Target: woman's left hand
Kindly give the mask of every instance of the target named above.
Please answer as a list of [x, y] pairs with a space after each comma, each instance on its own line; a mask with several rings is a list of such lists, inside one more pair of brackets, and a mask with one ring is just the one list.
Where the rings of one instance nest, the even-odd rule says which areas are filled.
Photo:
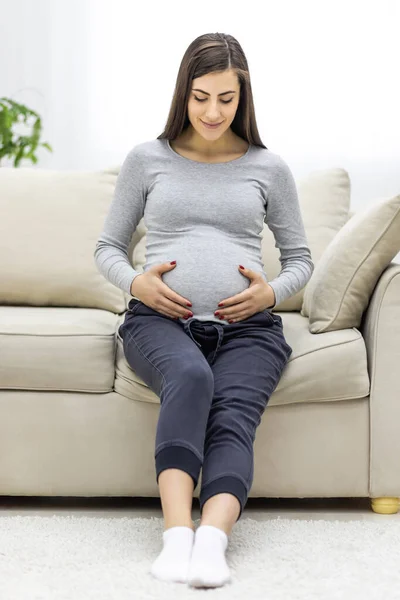
[[[275, 305], [276, 301], [275, 295], [273, 289], [265, 280], [261, 274], [249, 269], [238, 267], [241, 273], [251, 280], [249, 287], [241, 293], [221, 301], [215, 314], [230, 322], [240, 321]], [[222, 302], [223, 306], [220, 306]]]

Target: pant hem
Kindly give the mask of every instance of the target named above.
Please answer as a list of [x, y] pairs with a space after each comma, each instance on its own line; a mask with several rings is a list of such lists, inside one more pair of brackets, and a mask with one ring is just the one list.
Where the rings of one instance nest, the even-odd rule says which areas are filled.
[[179, 469], [187, 473], [192, 477], [195, 489], [197, 485], [201, 468], [201, 462], [197, 456], [190, 450], [182, 446], [168, 446], [159, 451], [155, 459], [156, 471], [156, 478], [157, 484], [161, 472], [169, 468], [174, 468]]
[[213, 496], [220, 493], [229, 493], [235, 496], [238, 500], [240, 504], [240, 511], [236, 523], [240, 518], [247, 500], [248, 491], [240, 479], [236, 477], [230, 476], [223, 476], [214, 480], [202, 488], [200, 496], [200, 515], [202, 515], [203, 507], [206, 501]]

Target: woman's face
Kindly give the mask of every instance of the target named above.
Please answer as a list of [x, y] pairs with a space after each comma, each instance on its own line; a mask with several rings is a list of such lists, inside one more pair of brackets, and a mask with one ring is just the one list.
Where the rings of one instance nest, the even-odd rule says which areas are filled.
[[[209, 141], [216, 140], [227, 131], [234, 119], [239, 102], [240, 88], [236, 75], [233, 71], [229, 70], [221, 73], [211, 73], [192, 80], [192, 84], [188, 104], [188, 117], [194, 129], [204, 138]], [[212, 124], [217, 123], [222, 123], [214, 129], [208, 128], [203, 125], [203, 122]]]

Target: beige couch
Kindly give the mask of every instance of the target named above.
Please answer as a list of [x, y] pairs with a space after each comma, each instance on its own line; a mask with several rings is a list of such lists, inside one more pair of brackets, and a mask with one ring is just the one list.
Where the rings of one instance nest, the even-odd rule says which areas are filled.
[[[96, 269], [93, 253], [113, 194], [118, 168], [97, 172], [72, 172], [25, 168], [0, 168], [0, 494], [6, 496], [68, 496], [85, 497], [126, 496], [159, 497], [154, 465], [154, 443], [160, 400], [126, 363], [118, 330], [131, 297], [107, 281]], [[310, 332], [308, 318], [301, 315], [304, 289], [274, 309], [283, 319], [285, 335], [294, 352], [271, 399], [258, 429], [255, 444], [255, 474], [250, 497], [371, 497], [373, 511], [384, 513], [398, 512], [400, 491], [400, 359], [400, 265], [393, 262], [385, 267], [375, 286], [359, 327], [353, 327], [316, 334]], [[350, 218], [350, 180], [343, 168], [316, 172], [298, 183], [302, 213], [313, 260], [316, 265], [333, 238]], [[280, 272], [279, 253], [270, 230], [265, 224], [262, 242], [262, 255], [269, 281]], [[134, 234], [127, 254], [137, 269], [143, 270], [146, 229], [142, 218]], [[201, 479], [193, 495], [198, 498]]]

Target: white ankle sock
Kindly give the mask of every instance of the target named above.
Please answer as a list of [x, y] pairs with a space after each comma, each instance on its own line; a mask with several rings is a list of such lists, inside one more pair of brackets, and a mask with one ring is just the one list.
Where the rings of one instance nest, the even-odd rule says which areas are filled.
[[201, 525], [196, 531], [189, 569], [188, 576], [188, 582], [190, 586], [197, 587], [218, 587], [223, 585], [231, 580], [229, 568], [226, 561], [225, 554], [228, 544], [228, 535], [222, 530], [210, 525]]
[[187, 576], [192, 550], [194, 538], [194, 532], [190, 527], [182, 526], [176, 526], [163, 531], [163, 549], [152, 565], [150, 572], [155, 577], [162, 580], [167, 581], [185, 583], [187, 582]]

